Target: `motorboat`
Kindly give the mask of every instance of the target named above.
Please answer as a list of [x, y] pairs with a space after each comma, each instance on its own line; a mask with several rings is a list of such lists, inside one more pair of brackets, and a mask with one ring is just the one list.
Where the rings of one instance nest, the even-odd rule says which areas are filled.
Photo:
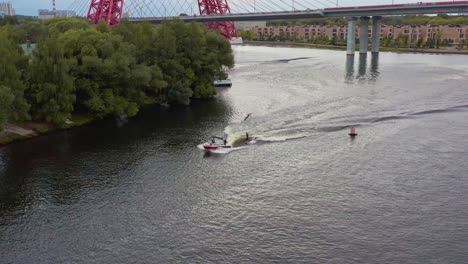
[[203, 144], [203, 148], [208, 151], [221, 149], [232, 148], [232, 146], [226, 144], [226, 140], [221, 137], [220, 137], [215, 136], [211, 137], [210, 141]]
[[232, 85], [232, 81], [229, 79], [225, 79], [227, 80], [214, 80], [213, 85], [216, 87], [231, 87]]
[[229, 41], [231, 45], [239, 45], [243, 44], [243, 40], [242, 37], [234, 37], [230, 40]]

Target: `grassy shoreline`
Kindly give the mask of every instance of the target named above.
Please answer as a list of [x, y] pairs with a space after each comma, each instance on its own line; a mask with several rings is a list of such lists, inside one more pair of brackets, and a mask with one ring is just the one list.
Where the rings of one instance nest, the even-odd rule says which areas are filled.
[[71, 122], [63, 127], [58, 127], [46, 122], [30, 121], [25, 123], [21, 125], [17, 125], [7, 124], [4, 130], [0, 131], [0, 148], [11, 143], [16, 142], [22, 140], [30, 139], [50, 132], [70, 129], [76, 127], [78, 127], [89, 124], [97, 120], [97, 119], [90, 116], [80, 115], [73, 115], [70, 120]]
[[[244, 45], [265, 46], [286, 46], [291, 47], [314, 48], [318, 49], [339, 50], [346, 50], [346, 46], [327, 45], [307, 43], [289, 42], [262, 41], [244, 41]], [[379, 51], [384, 52], [410, 53], [444, 54], [449, 54], [468, 55], [468, 50], [439, 49], [405, 48], [397, 48], [381, 47]]]
[[[112, 117], [112, 114], [101, 118], [89, 115], [79, 114], [72, 114], [72, 117], [68, 120], [72, 121], [60, 127], [44, 121], [29, 121], [22, 124], [6, 124], [3, 130], [0, 131], [0, 149], [4, 146], [12, 143], [37, 137], [53, 132], [63, 131], [88, 125], [92, 123], [99, 122]], [[137, 115], [149, 108], [156, 107], [163, 108], [167, 108], [170, 106], [166, 103], [157, 101], [147, 101], [140, 110]], [[201, 100], [211, 100], [209, 99], [198, 99]]]

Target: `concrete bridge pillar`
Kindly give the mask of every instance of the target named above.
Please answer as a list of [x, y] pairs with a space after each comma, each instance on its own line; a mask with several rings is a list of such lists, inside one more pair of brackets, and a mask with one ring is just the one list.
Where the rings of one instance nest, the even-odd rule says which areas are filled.
[[358, 20], [354, 17], [350, 17], [352, 18], [348, 18], [348, 24], [347, 43], [347, 55], [354, 55], [355, 53], [355, 38], [356, 24], [356, 20]]
[[360, 20], [360, 54], [364, 54], [367, 53], [368, 45], [368, 41], [369, 21], [370, 17], [361, 17]]
[[378, 53], [380, 48], [380, 40], [381, 22], [381, 17], [379, 16], [374, 16], [373, 19], [372, 41], [372, 53]]

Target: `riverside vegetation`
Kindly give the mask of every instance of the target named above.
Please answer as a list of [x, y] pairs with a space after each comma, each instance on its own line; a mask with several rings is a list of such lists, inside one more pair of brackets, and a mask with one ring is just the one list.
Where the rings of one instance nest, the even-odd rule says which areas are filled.
[[[189, 104], [192, 98], [212, 98], [215, 94], [213, 79], [218, 75], [223, 75], [226, 68], [231, 68], [234, 63], [233, 53], [229, 43], [217, 33], [209, 31], [201, 24], [186, 24], [181, 21], [172, 21], [157, 26], [149, 24], [133, 24], [125, 21], [111, 29], [104, 24], [94, 25], [83, 19], [72, 19], [56, 19], [45, 21], [27, 21], [20, 23], [13, 20], [0, 27], [0, 131], [7, 124], [23, 124], [27, 121], [32, 120], [51, 124], [55, 127], [63, 127], [78, 117], [90, 119], [101, 118], [112, 115], [119, 117], [130, 117], [136, 115], [141, 107], [148, 104]], [[38, 43], [32, 54], [26, 55], [19, 44], [29, 42]]]

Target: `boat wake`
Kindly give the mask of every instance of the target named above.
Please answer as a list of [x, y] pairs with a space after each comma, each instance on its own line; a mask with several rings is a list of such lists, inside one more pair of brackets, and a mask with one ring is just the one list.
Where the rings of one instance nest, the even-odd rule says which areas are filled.
[[382, 110], [378, 112], [370, 111], [364, 108], [357, 108], [345, 101], [343, 102], [333, 102], [329, 104], [321, 104], [320, 110], [312, 108], [294, 107], [274, 112], [264, 116], [259, 116], [255, 115], [226, 127], [224, 132], [229, 136], [228, 144], [235, 147], [246, 146], [256, 144], [262, 144], [295, 140], [325, 133], [331, 133], [349, 130], [352, 127], [375, 126], [381, 123], [398, 122], [421, 118], [427, 115], [465, 111], [468, 105], [462, 104], [443, 107], [439, 106], [427, 109], [427, 106], [416, 107], [413, 105], [411, 110], [403, 108], [395, 109], [390, 108]]

